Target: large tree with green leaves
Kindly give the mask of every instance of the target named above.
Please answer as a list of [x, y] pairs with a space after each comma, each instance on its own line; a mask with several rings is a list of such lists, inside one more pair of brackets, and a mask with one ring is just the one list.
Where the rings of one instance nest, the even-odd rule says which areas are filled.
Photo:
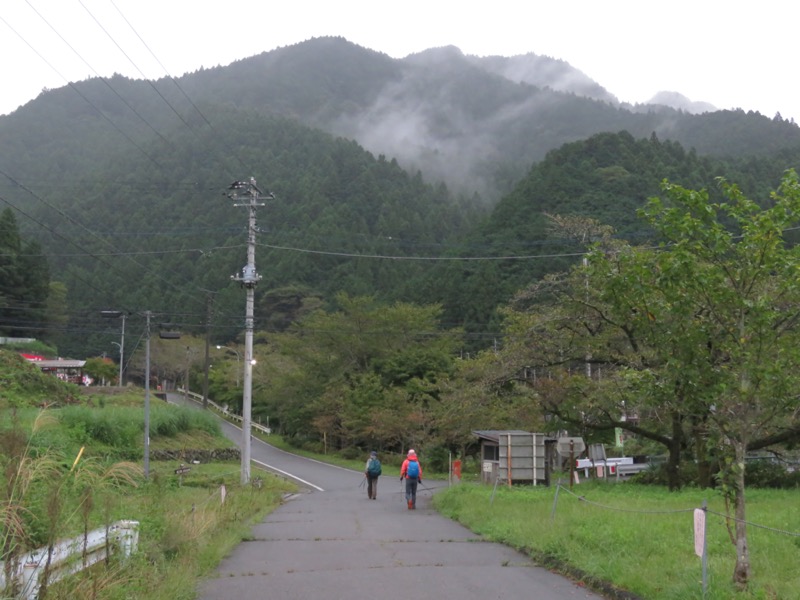
[[[786, 234], [800, 223], [800, 186], [795, 172], [788, 172], [779, 188], [763, 206], [746, 198], [736, 186], [720, 181], [724, 200], [712, 203], [707, 193], [664, 183], [663, 198], [653, 198], [641, 213], [663, 240], [659, 247], [597, 244], [587, 257], [587, 264], [538, 287], [536, 297], [555, 300], [548, 305], [530, 305], [531, 316], [511, 313], [509, 331], [519, 337], [527, 347], [510, 338], [509, 349], [527, 350], [526, 362], [538, 356], [542, 367], [572, 371], [583, 362], [606, 371], [587, 378], [580, 368], [561, 385], [542, 395], [548, 409], [574, 412], [598, 427], [621, 426], [638, 433], [663, 431], [665, 443], [684, 437], [684, 423], [703, 442], [696, 447], [713, 453], [720, 460], [720, 482], [733, 507], [737, 558], [733, 581], [745, 587], [750, 575], [745, 503], [746, 451], [798, 439], [800, 428], [795, 409], [800, 378], [800, 352], [798, 324], [800, 317], [800, 248], [787, 243]], [[623, 402], [638, 413], [640, 424], [635, 426], [623, 420]]]
[[279, 352], [270, 354], [269, 363], [257, 370], [265, 376], [255, 382], [258, 392], [254, 394], [254, 413], [270, 413], [284, 433], [306, 439], [325, 440], [333, 447], [370, 445], [374, 447], [399, 449], [431, 438], [433, 407], [441, 401], [441, 382], [453, 369], [457, 336], [454, 332], [441, 332], [439, 323], [441, 308], [437, 306], [418, 306], [406, 303], [383, 305], [371, 297], [352, 297], [346, 294], [338, 294], [336, 310], [330, 311], [319, 310], [305, 318], [300, 325], [283, 334], [270, 336], [271, 346], [279, 348]]
[[[675, 305], [682, 328], [672, 332], [672, 345], [680, 359], [672, 366], [682, 370], [686, 380], [694, 385], [694, 397], [708, 405], [708, 439], [725, 458], [721, 478], [735, 505], [735, 540], [737, 552], [734, 582], [745, 587], [751, 574], [746, 529], [745, 488], [746, 452], [756, 443], [782, 435], [797, 436], [800, 423], [796, 418], [797, 391], [800, 380], [800, 352], [798, 323], [800, 316], [800, 247], [786, 244], [785, 233], [800, 225], [800, 185], [796, 174], [789, 171], [764, 207], [745, 197], [736, 186], [721, 181], [726, 200], [718, 203], [709, 202], [707, 193], [664, 184], [665, 199], [652, 199], [643, 214], [665, 240], [659, 255], [658, 295], [664, 300], [663, 311], [675, 320]], [[652, 320], [657, 321], [661, 315], [653, 313]]]

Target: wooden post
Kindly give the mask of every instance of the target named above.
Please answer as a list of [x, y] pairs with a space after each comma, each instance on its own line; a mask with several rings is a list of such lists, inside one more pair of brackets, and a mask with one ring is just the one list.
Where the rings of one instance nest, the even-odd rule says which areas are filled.
[[508, 476], [507, 474], [508, 486], [511, 487], [512, 485], [512, 453], [511, 455], [512, 448], [511, 439], [511, 435], [509, 432], [507, 439], [507, 466]]
[[574, 453], [574, 440], [570, 439], [569, 445], [570, 451], [569, 455], [570, 467], [570, 489], [574, 488], [573, 487], [574, 475], [575, 464]]

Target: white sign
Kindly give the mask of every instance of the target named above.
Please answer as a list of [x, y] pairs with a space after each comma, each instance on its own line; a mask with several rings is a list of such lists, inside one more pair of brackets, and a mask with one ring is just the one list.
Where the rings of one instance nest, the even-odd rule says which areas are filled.
[[492, 462], [490, 461], [484, 461], [482, 466], [483, 472], [491, 473], [492, 471]]
[[700, 509], [695, 509], [694, 514], [694, 538], [695, 552], [697, 556], [702, 558], [705, 544], [705, 521], [706, 515], [704, 510]]

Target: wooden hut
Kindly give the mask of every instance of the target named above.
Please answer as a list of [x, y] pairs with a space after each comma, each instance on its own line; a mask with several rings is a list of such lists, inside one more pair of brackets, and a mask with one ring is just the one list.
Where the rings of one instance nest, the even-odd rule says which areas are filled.
[[535, 433], [518, 430], [477, 430], [472, 433], [479, 438], [481, 445], [482, 482], [490, 484], [501, 483], [509, 485], [516, 484], [526, 484], [530, 485], [549, 484], [551, 466], [556, 440], [542, 433]]

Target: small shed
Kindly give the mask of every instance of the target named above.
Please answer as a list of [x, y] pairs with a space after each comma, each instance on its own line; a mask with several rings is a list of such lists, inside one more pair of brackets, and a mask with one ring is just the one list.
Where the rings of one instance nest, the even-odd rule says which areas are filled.
[[54, 359], [56, 360], [39, 360], [31, 361], [44, 372], [52, 374], [62, 380], [81, 385], [86, 383], [83, 373], [83, 369], [86, 361], [80, 360]]
[[549, 484], [551, 470], [550, 466], [556, 440], [544, 434], [515, 430], [477, 430], [472, 433], [479, 438], [481, 446], [482, 481], [489, 484], [504, 483], [508, 485], [517, 484], [526, 484], [530, 485]]

